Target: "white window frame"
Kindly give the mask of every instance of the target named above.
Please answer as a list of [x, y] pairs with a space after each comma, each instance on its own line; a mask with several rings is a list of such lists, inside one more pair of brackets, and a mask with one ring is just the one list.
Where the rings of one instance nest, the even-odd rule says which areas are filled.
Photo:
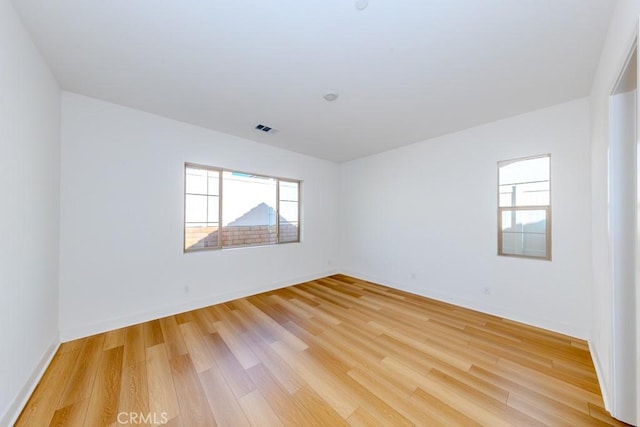
[[[498, 242], [498, 255], [508, 257], [524, 258], [551, 261], [552, 257], [552, 221], [551, 204], [552, 200], [551, 181], [551, 153], [538, 155], [502, 161], [499, 161], [497, 170], [498, 174], [497, 184], [498, 226], [497, 230], [498, 234], [497, 238]], [[549, 158], [549, 175], [548, 179], [549, 187], [549, 201], [548, 205], [514, 206], [500, 206], [500, 189], [501, 185], [500, 178], [500, 168], [510, 164], [540, 158]], [[545, 252], [545, 256], [526, 255], [520, 254], [504, 253], [503, 248], [503, 241], [502, 218], [504, 212], [531, 211], [539, 211], [541, 210], [545, 211], [546, 215], [545, 240], [546, 244]], [[526, 183], [514, 183], [517, 184], [527, 184]]]
[[[302, 181], [296, 179], [276, 177], [262, 174], [245, 172], [188, 162], [184, 162], [184, 169], [183, 213], [183, 252], [188, 253], [212, 250], [234, 249], [247, 248], [259, 246], [271, 246], [280, 244], [297, 243], [301, 242], [302, 231], [301, 227], [302, 223], [302, 204], [301, 200], [302, 188]], [[231, 246], [223, 246], [223, 205], [224, 201], [223, 188], [224, 172], [239, 173], [264, 178], [274, 179], [276, 188], [276, 239], [275, 243], [262, 243]], [[187, 193], [187, 170], [190, 168], [201, 169], [218, 173], [218, 182], [219, 186], [218, 193], [218, 242], [217, 246], [192, 248], [186, 248], [187, 226], [186, 215], [187, 201], [187, 196], [193, 193]], [[297, 239], [288, 241], [280, 241], [280, 182], [288, 182], [297, 184], [298, 195], [297, 206], [298, 210], [297, 233]]]

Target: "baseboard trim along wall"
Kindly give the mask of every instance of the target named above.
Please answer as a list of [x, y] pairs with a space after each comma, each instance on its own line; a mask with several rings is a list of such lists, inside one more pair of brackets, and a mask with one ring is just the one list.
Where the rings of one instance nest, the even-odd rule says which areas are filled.
[[323, 272], [284, 281], [281, 281], [251, 288], [247, 288], [239, 291], [227, 292], [193, 300], [188, 302], [143, 312], [141, 312], [128, 316], [113, 319], [106, 321], [60, 331], [60, 340], [64, 342], [137, 324], [217, 304], [297, 284], [340, 273], [338, 270], [329, 270]]
[[56, 353], [60, 345], [60, 339], [56, 336], [41, 359], [28, 380], [16, 397], [5, 414], [0, 419], [0, 426], [10, 426], [14, 424], [37, 386]]

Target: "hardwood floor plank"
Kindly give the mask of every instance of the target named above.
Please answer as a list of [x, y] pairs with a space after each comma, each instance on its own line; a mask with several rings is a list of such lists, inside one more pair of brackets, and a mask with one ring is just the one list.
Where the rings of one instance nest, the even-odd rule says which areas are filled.
[[203, 372], [211, 368], [214, 363], [212, 356], [207, 346], [206, 342], [197, 325], [191, 322], [179, 324], [179, 327], [181, 333], [196, 370], [199, 373]]
[[580, 425], [604, 426], [608, 424], [580, 411], [576, 410], [558, 402], [548, 399], [526, 395], [520, 395], [516, 393], [511, 393], [507, 402], [509, 406], [529, 415], [541, 419], [545, 424], [575, 426]]
[[103, 351], [99, 364], [85, 419], [85, 425], [98, 426], [115, 424], [118, 412], [122, 373], [123, 347], [119, 346]]
[[282, 323], [278, 323], [271, 317], [260, 310], [254, 305], [246, 301], [239, 301], [243, 309], [244, 309], [253, 316], [254, 320], [259, 323], [268, 327], [278, 339], [284, 342], [297, 351], [302, 351], [308, 348], [307, 344], [301, 340], [285, 328], [284, 328]]
[[102, 354], [105, 335], [101, 334], [88, 337], [85, 341], [75, 364], [72, 372], [68, 379], [59, 407], [65, 407], [90, 397], [95, 377], [98, 367], [98, 363]]
[[216, 320], [214, 316], [210, 314], [210, 311], [204, 309], [194, 310], [194, 317], [197, 325], [203, 335], [205, 335], [216, 332], [214, 324]]
[[294, 398], [276, 382], [263, 365], [259, 364], [248, 369], [248, 373], [262, 395], [267, 397], [269, 404], [277, 415], [283, 425], [295, 427], [306, 425], [307, 417], [298, 401]]
[[226, 344], [218, 334], [214, 333], [207, 336], [205, 340], [214, 358], [214, 360], [234, 394], [238, 399], [255, 390], [255, 385], [233, 353], [231, 351]]
[[[79, 426], [89, 425], [85, 423], [85, 419], [89, 402], [89, 399], [85, 399], [75, 403], [56, 410], [51, 421], [48, 425], [52, 427]], [[48, 424], [40, 424], [44, 426]], [[33, 424], [34, 426], [39, 424]]]
[[195, 427], [213, 427], [217, 425], [207, 399], [200, 383], [195, 369], [190, 356], [186, 354], [174, 358], [170, 360], [171, 371], [177, 397], [180, 408], [180, 412], [183, 424]]
[[458, 380], [434, 368], [429, 374], [429, 378], [434, 380], [443, 386], [453, 391], [457, 394], [475, 402], [481, 403], [484, 408], [513, 425], [543, 426], [544, 424], [531, 417], [509, 407], [506, 401], [497, 400], [468, 384]]
[[428, 419], [434, 425], [469, 427], [482, 425], [478, 422], [419, 388], [418, 387], [410, 399], [414, 402], [422, 409], [425, 414], [425, 419]]
[[322, 365], [331, 366], [333, 371], [338, 371], [342, 373], [348, 372], [354, 366], [349, 363], [344, 363], [341, 358], [336, 356], [334, 352], [328, 350], [319, 345], [315, 345], [307, 349], [305, 352], [308, 355], [314, 360]]
[[477, 377], [498, 385], [508, 391], [510, 397], [517, 395], [526, 396], [530, 402], [538, 402], [537, 405], [543, 409], [549, 405], [553, 401], [566, 406], [567, 410], [574, 409], [588, 414], [588, 402], [580, 398], [561, 388], [550, 388], [545, 385], [538, 385], [538, 379], [530, 376], [522, 376], [510, 374], [510, 370], [506, 372], [499, 369], [486, 369], [475, 366], [470, 369], [469, 373]]
[[261, 362], [268, 370], [281, 386], [291, 394], [293, 394], [302, 388], [304, 382], [275, 351], [271, 348], [270, 344], [262, 340], [261, 337], [250, 332], [246, 332], [243, 336], [244, 340], [251, 345], [254, 352]]
[[364, 387], [390, 406], [396, 411], [408, 419], [413, 423], [417, 425], [425, 421], [425, 415], [423, 411], [408, 400], [408, 396], [405, 396], [404, 393], [398, 393], [394, 386], [387, 381], [373, 374], [369, 371], [359, 366], [349, 371], [348, 375]]
[[248, 345], [240, 337], [241, 332], [235, 330], [224, 322], [216, 322], [216, 328], [219, 335], [234, 355], [244, 370], [246, 370], [260, 363], [258, 359]]
[[125, 333], [125, 328], [115, 329], [117, 330], [110, 331], [105, 334], [104, 348], [102, 349], [107, 350], [124, 345]]
[[279, 341], [271, 345], [284, 361], [286, 361], [297, 374], [328, 403], [336, 411], [345, 419], [352, 414], [359, 405], [357, 401], [344, 392], [345, 387], [336, 376], [336, 373], [329, 367], [323, 367], [311, 358], [304, 352], [295, 352]]
[[319, 396], [306, 385], [292, 395], [305, 409], [304, 414], [310, 425], [319, 426], [346, 426], [349, 424]]
[[159, 320], [152, 320], [143, 324], [144, 338], [145, 348], [152, 347], [162, 343], [164, 343], [164, 339], [161, 327]]
[[371, 415], [365, 411], [361, 408], [358, 408], [347, 420], [348, 424], [353, 427], [384, 427], [384, 424], [378, 421]]
[[[597, 404], [602, 404], [602, 399], [597, 384], [590, 384], [585, 388], [579, 386], [570, 381], [566, 381], [565, 376], [553, 371], [546, 369], [535, 369], [510, 362], [511, 361], [501, 360], [496, 368], [496, 371], [502, 372], [510, 378], [516, 380], [521, 384], [525, 384], [529, 388], [538, 391], [543, 394], [553, 396], [558, 396], [557, 399], [569, 403], [573, 401], [581, 401], [585, 403], [589, 402]], [[579, 405], [584, 409], [584, 405]]]
[[169, 359], [187, 354], [188, 350], [175, 317], [176, 316], [169, 316], [159, 320]]
[[295, 298], [289, 300], [290, 304], [295, 306], [303, 310], [308, 311], [312, 315], [311, 319], [318, 320], [322, 322], [326, 325], [337, 325], [342, 322], [338, 319], [337, 319], [325, 312], [318, 308], [317, 309], [318, 303], [311, 305], [303, 299]]
[[282, 423], [266, 400], [257, 389], [247, 394], [239, 399], [240, 404], [251, 425], [257, 427], [269, 426], [278, 427], [283, 427]]
[[203, 388], [211, 410], [216, 422], [220, 426], [236, 426], [240, 427], [250, 425], [238, 401], [217, 366], [213, 366], [211, 369], [199, 374], [199, 379]]
[[84, 338], [81, 338], [62, 343], [61, 344], [58, 350], [59, 355], [60, 354], [77, 350], [81, 349], [85, 339]]
[[284, 296], [277, 294], [269, 295], [269, 299], [273, 300], [277, 304], [283, 307], [287, 310], [293, 312], [296, 316], [308, 319], [312, 319], [313, 315], [311, 312], [295, 304], [294, 305], [295, 298], [285, 298]]
[[141, 362], [145, 362], [146, 358], [144, 339], [144, 329], [142, 324], [135, 325], [125, 328], [124, 352], [123, 356], [124, 362], [124, 366], [134, 366]]
[[267, 325], [260, 322], [256, 322], [255, 318], [250, 315], [252, 314], [242, 310], [234, 310], [233, 315], [243, 326], [244, 331], [242, 335], [249, 333], [260, 336], [261, 340], [271, 343], [279, 340], [279, 338], [275, 332]]
[[169, 420], [179, 416], [180, 412], [178, 401], [171, 371], [171, 367], [166, 350], [165, 344], [161, 343], [146, 349], [147, 356], [146, 362], [149, 396], [149, 409], [150, 413], [156, 415], [165, 414]]
[[22, 426], [91, 426], [164, 425], [176, 427], [207, 426], [395, 426], [572, 426], [624, 425], [606, 413], [588, 346], [581, 340], [343, 275], [336, 275], [151, 321], [62, 344], [15, 425]]
[[27, 406], [25, 407], [17, 421], [15, 426], [33, 426], [48, 425], [52, 418], [56, 410], [60, 407], [59, 402], [61, 399], [61, 390], [65, 390], [69, 378], [75, 367], [82, 348], [82, 342], [80, 342], [80, 348], [74, 343], [75, 350], [70, 349], [64, 352], [59, 352], [53, 357], [52, 361], [32, 395]]
[[387, 358], [384, 363], [406, 380], [416, 384], [422, 391], [429, 394], [460, 412], [484, 425], [499, 426], [508, 426], [512, 425], [506, 420], [496, 415], [487, 409], [480, 400], [470, 399], [464, 396], [459, 395], [456, 390], [452, 390], [446, 387], [442, 387], [442, 384], [433, 379], [428, 375], [422, 375], [416, 372], [399, 362], [391, 358]]
[[146, 362], [137, 362], [139, 363], [129, 365], [123, 364], [121, 379], [119, 403], [118, 412], [141, 414], [150, 414], [149, 403], [149, 394], [147, 376]]

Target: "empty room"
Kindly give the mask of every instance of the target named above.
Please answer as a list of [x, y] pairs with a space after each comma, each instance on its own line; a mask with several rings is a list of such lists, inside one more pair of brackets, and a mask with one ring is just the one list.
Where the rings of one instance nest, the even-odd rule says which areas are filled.
[[321, 1], [117, 0], [0, 0], [0, 289], [0, 426], [542, 426], [637, 425], [640, 418], [640, 320], [636, 314], [640, 299], [640, 152], [638, 148], [638, 49], [640, 0], [325, 0]]

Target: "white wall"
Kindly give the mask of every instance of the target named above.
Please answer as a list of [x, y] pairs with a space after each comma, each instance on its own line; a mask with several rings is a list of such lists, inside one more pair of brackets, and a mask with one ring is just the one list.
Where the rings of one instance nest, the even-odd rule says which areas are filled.
[[[584, 338], [589, 336], [591, 305], [591, 275], [586, 267], [590, 261], [590, 196], [589, 102], [585, 98], [404, 147], [341, 165], [341, 196], [340, 203], [343, 268], [346, 273], [439, 299]], [[551, 152], [553, 261], [497, 257], [497, 161]], [[490, 296], [482, 293], [484, 287], [490, 287]]]
[[58, 343], [59, 168], [60, 93], [57, 84], [39, 53], [32, 43], [8, 0], [0, 0], [0, 193], [2, 202], [0, 210], [0, 339], [2, 346], [0, 353], [0, 425], [8, 425], [21, 407]]
[[638, 16], [640, 12], [640, 0], [618, 0], [609, 27], [609, 31], [603, 49], [591, 92], [592, 130], [592, 229], [593, 243], [592, 248], [593, 296], [592, 337], [591, 335], [592, 350], [606, 402], [611, 392], [611, 361], [612, 331], [611, 292], [612, 282], [611, 263], [609, 257], [609, 244], [607, 179], [607, 157], [609, 126], [609, 96], [629, 50], [631, 41], [638, 24]]
[[[337, 164], [324, 161], [71, 93], [63, 92], [62, 118], [60, 324], [61, 338], [65, 340], [146, 320], [329, 274], [338, 270], [336, 263]], [[183, 221], [184, 161], [302, 180], [302, 243], [183, 254]]]

